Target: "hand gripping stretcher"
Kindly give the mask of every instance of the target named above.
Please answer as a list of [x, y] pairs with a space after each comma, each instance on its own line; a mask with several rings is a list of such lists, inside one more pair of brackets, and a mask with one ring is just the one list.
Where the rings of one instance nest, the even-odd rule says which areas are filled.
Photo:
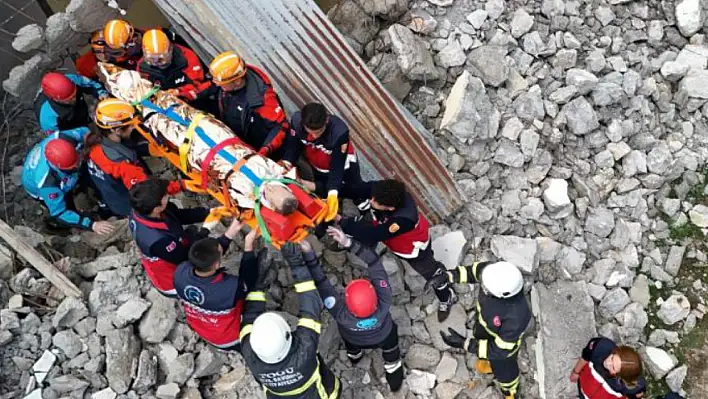
[[[99, 63], [99, 77], [109, 92], [119, 99], [130, 102], [142, 113], [142, 122], [135, 128], [148, 141], [151, 154], [168, 160], [186, 176], [185, 187], [192, 192], [208, 194], [221, 203], [222, 207], [214, 209], [210, 215], [212, 223], [225, 216], [234, 216], [254, 228], [258, 226], [264, 238], [278, 248], [286, 241], [299, 241], [307, 237], [309, 229], [322, 222], [327, 212], [326, 204], [287, 176], [285, 169], [273, 161], [257, 154], [242, 141], [224, 124], [212, 116], [199, 111], [144, 79], [135, 71], [124, 70], [111, 64]], [[298, 200], [300, 208], [292, 214], [285, 216], [261, 204], [261, 189], [264, 183], [278, 182], [286, 185]]]

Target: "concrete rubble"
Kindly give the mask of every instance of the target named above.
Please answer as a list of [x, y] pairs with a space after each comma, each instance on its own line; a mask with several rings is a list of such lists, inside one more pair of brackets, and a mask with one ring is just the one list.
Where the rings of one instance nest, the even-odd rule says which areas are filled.
[[[649, 377], [700, 398], [689, 382], [693, 364], [680, 364], [674, 355], [692, 329], [701, 327], [708, 309], [706, 283], [692, 274], [694, 264], [708, 261], [699, 233], [705, 234], [708, 223], [704, 169], [708, 155], [708, 43], [702, 29], [705, 11], [698, 0], [668, 2], [548, 0], [514, 3], [497, 0], [341, 0], [327, 14], [388, 90], [432, 133], [430, 142], [469, 200], [465, 208], [434, 228], [430, 246], [447, 269], [479, 261], [507, 259], [522, 269], [535, 317], [519, 354], [522, 373], [521, 396], [528, 399], [575, 398], [575, 387], [567, 382], [568, 373], [587, 341], [599, 333], [639, 349]], [[180, 306], [151, 289], [125, 230], [105, 242], [90, 234], [58, 237], [41, 234], [35, 204], [19, 186], [26, 145], [40, 136], [19, 119], [11, 129], [6, 172], [7, 211], [14, 217], [15, 230], [34, 247], [47, 248], [71, 258], [66, 272], [86, 295], [81, 299], [58, 297], [47, 280], [0, 247], [0, 396], [37, 398], [84, 397], [99, 399], [146, 397], [170, 398], [259, 397], [262, 393], [238, 355], [213, 350], [187, 328]], [[459, 300], [446, 323], [437, 323], [435, 295], [424, 292], [424, 280], [408, 264], [387, 254], [383, 258], [394, 292], [393, 316], [398, 324], [407, 378], [399, 397], [444, 398], [501, 398], [491, 381], [475, 374], [473, 358], [445, 345], [439, 333], [450, 328], [469, 336], [478, 286], [455, 285]], [[18, 31], [12, 46], [30, 57], [6, 76], [2, 88], [29, 101], [42, 75], [85, 44], [91, 31], [119, 14], [106, 0], [72, 0], [66, 11]], [[332, 322], [324, 322], [321, 352], [336, 374], [342, 376], [345, 397], [390, 398], [378, 352], [367, 352], [359, 366], [350, 367]], [[365, 273], [350, 256], [324, 251], [327, 273], [340, 285]], [[271, 287], [272, 307], [295, 311], [286, 277]], [[48, 314], [33, 304], [39, 297], [53, 311]], [[179, 196], [184, 203], [197, 205], [196, 199]], [[126, 8], [131, 1], [121, 0], [115, 4]]]

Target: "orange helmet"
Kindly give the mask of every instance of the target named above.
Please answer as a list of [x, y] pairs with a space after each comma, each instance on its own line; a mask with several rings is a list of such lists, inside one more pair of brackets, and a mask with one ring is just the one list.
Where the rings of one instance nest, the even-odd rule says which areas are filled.
[[108, 129], [135, 124], [138, 120], [138, 117], [136, 116], [134, 107], [129, 103], [115, 98], [111, 98], [100, 101], [96, 107], [95, 114], [95, 119], [96, 125], [104, 129]]
[[106, 43], [109, 47], [116, 50], [125, 48], [132, 38], [135, 32], [134, 27], [129, 23], [123, 20], [110, 20], [104, 27], [103, 33]]
[[240, 56], [234, 52], [230, 51], [226, 51], [216, 56], [210, 64], [209, 69], [211, 75], [214, 83], [218, 85], [227, 84], [236, 80], [244, 77], [246, 73], [246, 64]]
[[169, 53], [171, 45], [170, 41], [166, 34], [161, 29], [150, 29], [143, 36], [142, 44], [143, 54], [147, 56], [155, 55], [153, 56], [165, 55]]
[[103, 32], [102, 30], [96, 30], [92, 35], [90, 40], [90, 44], [92, 48], [93, 52], [103, 52], [105, 49], [107, 43], [106, 43]]

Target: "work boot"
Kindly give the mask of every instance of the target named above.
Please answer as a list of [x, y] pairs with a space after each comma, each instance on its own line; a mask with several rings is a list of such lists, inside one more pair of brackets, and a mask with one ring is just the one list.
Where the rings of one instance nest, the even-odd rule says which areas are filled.
[[404, 378], [404, 374], [402, 364], [400, 360], [396, 363], [391, 365], [385, 364], [384, 366], [386, 370], [385, 376], [388, 384], [390, 388], [391, 392], [395, 392], [399, 391], [402, 385]]
[[438, 322], [442, 323], [449, 317], [450, 311], [452, 307], [457, 301], [457, 297], [454, 291], [449, 287], [447, 288], [450, 292], [450, 298], [446, 301], [440, 301], [437, 316]]
[[490, 362], [488, 360], [482, 359], [478, 359], [475, 364], [475, 368], [479, 373], [484, 374], [491, 374], [493, 373]]
[[358, 350], [358, 352], [351, 352], [347, 351], [347, 356], [350, 361], [352, 365], [354, 365], [361, 361], [363, 357], [363, 350]]

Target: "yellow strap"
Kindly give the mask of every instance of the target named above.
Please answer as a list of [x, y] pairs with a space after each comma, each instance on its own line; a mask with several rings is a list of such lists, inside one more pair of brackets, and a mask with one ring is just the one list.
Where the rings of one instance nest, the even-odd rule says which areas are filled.
[[479, 277], [477, 274], [477, 268], [480, 263], [481, 262], [474, 262], [472, 266], [472, 274], [475, 278], [478, 282], [479, 281]]
[[317, 362], [317, 366], [312, 375], [305, 384], [295, 389], [289, 391], [283, 392], [275, 392], [271, 390], [264, 386], [264, 390], [265, 394], [270, 393], [277, 396], [293, 396], [302, 394], [314, 384], [316, 383], [320, 383], [321, 377], [319, 370], [320, 363], [318, 358]]
[[488, 359], [488, 341], [486, 340], [479, 340], [478, 343], [478, 358], [480, 359], [484, 359], [484, 360]]
[[300, 318], [298, 322], [298, 326], [305, 327], [310, 329], [314, 331], [318, 334], [320, 334], [321, 330], [321, 324], [318, 322], [312, 319], [306, 318]]
[[264, 292], [260, 291], [252, 291], [247, 294], [246, 300], [249, 301], [266, 301], [266, 296]]
[[297, 283], [294, 286], [296, 292], [299, 293], [307, 292], [309, 291], [316, 290], [316, 288], [315, 284], [313, 280]]
[[334, 388], [332, 393], [329, 395], [329, 399], [336, 399], [338, 396], [338, 392], [340, 388], [340, 381], [338, 377], [334, 376], [335, 382]]
[[505, 388], [515, 388], [519, 383], [519, 377], [518, 375], [515, 379], [510, 382], [504, 383], [497, 381], [500, 387]]
[[252, 332], [253, 326], [252, 324], [247, 324], [249, 325], [242, 326], [240, 331], [239, 340], [243, 340], [246, 336]]
[[458, 266], [459, 276], [460, 274], [459, 283], [466, 283], [469, 281], [468, 278], [467, 267], [465, 266]]
[[481, 306], [478, 301], [477, 305], [478, 321], [487, 332], [494, 338], [494, 342], [496, 346], [502, 349], [509, 351], [513, 351], [512, 354], [516, 352], [521, 343], [521, 337], [515, 342], [511, 342], [505, 341], [495, 332], [490, 329], [487, 324], [482, 315]]
[[199, 113], [194, 116], [189, 125], [185, 133], [185, 138], [184, 142], [180, 145], [179, 150], [180, 167], [185, 173], [187, 170], [187, 156], [191, 147], [193, 137], [196, 129], [199, 123], [206, 115], [202, 113]]

